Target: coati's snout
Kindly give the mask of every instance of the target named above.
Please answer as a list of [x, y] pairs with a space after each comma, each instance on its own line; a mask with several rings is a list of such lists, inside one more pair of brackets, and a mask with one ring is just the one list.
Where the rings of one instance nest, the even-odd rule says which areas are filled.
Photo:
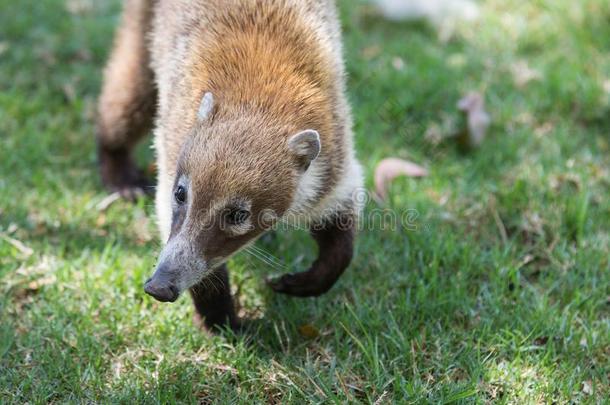
[[177, 300], [181, 292], [200, 281], [208, 271], [209, 265], [191, 243], [186, 239], [184, 234], [176, 234], [170, 239], [162, 251], [159, 258], [157, 267], [154, 273], [146, 282], [144, 286], [145, 292], [161, 302], [173, 302]]
[[294, 200], [297, 184], [321, 151], [320, 136], [315, 130], [295, 131], [285, 128], [271, 128], [264, 122], [264, 118], [250, 119], [211, 117], [216, 110], [211, 93], [206, 93], [202, 101], [197, 123], [190, 136], [183, 146], [177, 165], [174, 184], [170, 195], [172, 216], [168, 242], [161, 253], [158, 266], [152, 278], [145, 285], [145, 292], [162, 302], [175, 301], [180, 293], [199, 284], [230, 257], [265, 232], [287, 212]]
[[169, 268], [161, 266], [152, 277], [147, 280], [144, 287], [145, 292], [161, 302], [172, 302], [176, 301], [180, 293], [176, 285], [176, 281], [174, 276]]

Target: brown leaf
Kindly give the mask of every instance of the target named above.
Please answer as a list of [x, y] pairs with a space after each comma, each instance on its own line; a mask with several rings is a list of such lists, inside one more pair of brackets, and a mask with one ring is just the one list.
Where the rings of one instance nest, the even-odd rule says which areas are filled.
[[426, 20], [438, 25], [447, 24], [453, 26], [459, 20], [471, 21], [476, 19], [480, 13], [477, 3], [471, 0], [412, 0], [408, 1], [404, 0], [374, 0], [374, 2], [381, 13], [387, 19], [396, 21], [405, 20]]
[[593, 393], [592, 382], [589, 380], [582, 382], [582, 392], [587, 395], [591, 395]]
[[27, 246], [22, 242], [7, 235], [8, 234], [0, 233], [0, 239], [2, 239], [11, 245], [15, 248], [22, 254], [26, 257], [27, 257], [31, 256], [34, 252], [32, 249]]
[[148, 218], [144, 212], [138, 211], [132, 227], [135, 235], [135, 238], [138, 244], [142, 245], [149, 242], [154, 238], [150, 231], [150, 222]]
[[153, 162], [146, 167], [146, 174], [150, 176], [152, 176], [156, 175], [157, 169], [157, 167], [155, 163]]
[[9, 43], [6, 41], [0, 41], [0, 55], [4, 54], [9, 48]]
[[543, 346], [547, 344], [549, 340], [549, 337], [547, 336], [542, 336], [535, 338], [533, 343], [534, 343], [535, 346]]
[[304, 337], [309, 339], [313, 339], [317, 338], [320, 334], [320, 331], [314, 326], [310, 324], [301, 325], [298, 329], [299, 334]]
[[42, 288], [44, 286], [52, 284], [56, 282], [56, 278], [54, 275], [50, 275], [45, 277], [34, 280], [28, 283], [27, 288], [28, 291], [32, 293], [36, 292]]
[[76, 100], [78, 96], [75, 84], [72, 80], [63, 84], [62, 87], [63, 93], [67, 101], [72, 102]]
[[103, 213], [99, 215], [96, 221], [96, 225], [97, 227], [101, 227], [105, 225], [106, 223], [106, 215]]
[[403, 59], [399, 57], [394, 57], [392, 60], [392, 64], [395, 70], [400, 71], [404, 70], [405, 66], [405, 63]]
[[392, 402], [388, 400], [388, 391], [384, 391], [381, 395], [374, 403], [374, 405], [379, 405], [388, 403]]
[[375, 190], [380, 199], [385, 200], [387, 196], [387, 189], [390, 183], [397, 177], [402, 175], [410, 177], [424, 177], [428, 175], [428, 171], [424, 168], [414, 163], [397, 158], [385, 158], [376, 167], [374, 179], [375, 183]]
[[603, 89], [606, 94], [610, 95], [610, 79], [607, 79], [603, 81], [602, 85]]
[[65, 8], [70, 14], [78, 16], [85, 15], [89, 13], [93, 10], [93, 0], [67, 0], [65, 4]]
[[97, 211], [103, 212], [107, 210], [112, 204], [119, 200], [120, 200], [121, 196], [119, 192], [115, 192], [111, 194], [102, 199], [99, 203], [97, 203], [95, 207]]
[[466, 118], [467, 126], [466, 130], [460, 138], [459, 140], [466, 146], [471, 147], [476, 147], [481, 144], [485, 137], [491, 121], [489, 114], [485, 111], [484, 98], [482, 94], [477, 92], [471, 92], [461, 99], [459, 101], [457, 106], [459, 110], [463, 112]]
[[362, 49], [361, 52], [362, 57], [367, 60], [370, 60], [380, 55], [382, 51], [382, 49], [378, 44], [377, 46], [376, 44]]
[[539, 80], [543, 77], [540, 72], [536, 70], [531, 68], [526, 61], [522, 60], [515, 63], [511, 66], [511, 71], [515, 85], [519, 88], [523, 88], [527, 86], [531, 81]]

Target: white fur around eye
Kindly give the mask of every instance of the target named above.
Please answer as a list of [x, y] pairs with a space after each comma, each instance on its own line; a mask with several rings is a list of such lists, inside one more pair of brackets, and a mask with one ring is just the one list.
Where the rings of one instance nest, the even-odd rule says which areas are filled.
[[234, 236], [239, 236], [244, 235], [254, 229], [254, 227], [252, 223], [251, 218], [248, 219], [242, 223], [235, 225], [226, 225], [225, 230], [230, 234]]
[[230, 198], [228, 199], [222, 200], [215, 203], [213, 210], [217, 212], [217, 219], [219, 217], [221, 230], [232, 236], [241, 236], [253, 230], [254, 228], [252, 215], [250, 214], [246, 220], [238, 224], [232, 224], [228, 222], [226, 217], [232, 210], [239, 209], [251, 212], [252, 202], [246, 199], [236, 198]]

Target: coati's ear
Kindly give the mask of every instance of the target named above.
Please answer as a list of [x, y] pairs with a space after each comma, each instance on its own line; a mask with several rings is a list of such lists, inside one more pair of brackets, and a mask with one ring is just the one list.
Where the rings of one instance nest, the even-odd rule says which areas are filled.
[[321, 145], [319, 133], [314, 130], [306, 130], [296, 134], [289, 138], [288, 143], [289, 148], [297, 157], [301, 163], [304, 170], [308, 168], [312, 161], [317, 158], [321, 150]]
[[197, 116], [199, 121], [204, 121], [208, 119], [211, 115], [214, 109], [214, 97], [212, 93], [206, 92], [203, 97], [201, 101]]

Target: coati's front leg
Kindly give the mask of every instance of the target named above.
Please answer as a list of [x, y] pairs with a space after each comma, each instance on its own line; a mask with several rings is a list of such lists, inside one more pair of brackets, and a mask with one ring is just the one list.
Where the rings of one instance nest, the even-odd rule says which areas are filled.
[[153, 5], [150, 0], [125, 0], [121, 23], [116, 34], [114, 46], [105, 70], [102, 89], [98, 104], [98, 116], [96, 126], [96, 133], [101, 177], [105, 186], [112, 191], [118, 191], [125, 197], [132, 199], [144, 192], [150, 191], [149, 183], [142, 172], [136, 168], [132, 156], [132, 151], [139, 139], [151, 129], [156, 105], [156, 92], [151, 71], [147, 37], [151, 23]]
[[200, 318], [204, 327], [208, 330], [213, 332], [223, 327], [227, 326], [234, 330], [238, 328], [239, 324], [237, 316], [235, 312], [231, 294], [227, 267], [224, 264], [213, 271], [214, 273], [203, 281], [191, 288], [190, 290], [196, 312], [196, 317]]
[[271, 279], [267, 281], [271, 288], [277, 292], [295, 296], [304, 297], [318, 296], [328, 291], [335, 283], [350, 263], [353, 255], [353, 251], [355, 220], [352, 214], [340, 214], [334, 218], [311, 228], [311, 234], [316, 241], [319, 249], [318, 257], [310, 269], [304, 272], [287, 274], [275, 279]]

